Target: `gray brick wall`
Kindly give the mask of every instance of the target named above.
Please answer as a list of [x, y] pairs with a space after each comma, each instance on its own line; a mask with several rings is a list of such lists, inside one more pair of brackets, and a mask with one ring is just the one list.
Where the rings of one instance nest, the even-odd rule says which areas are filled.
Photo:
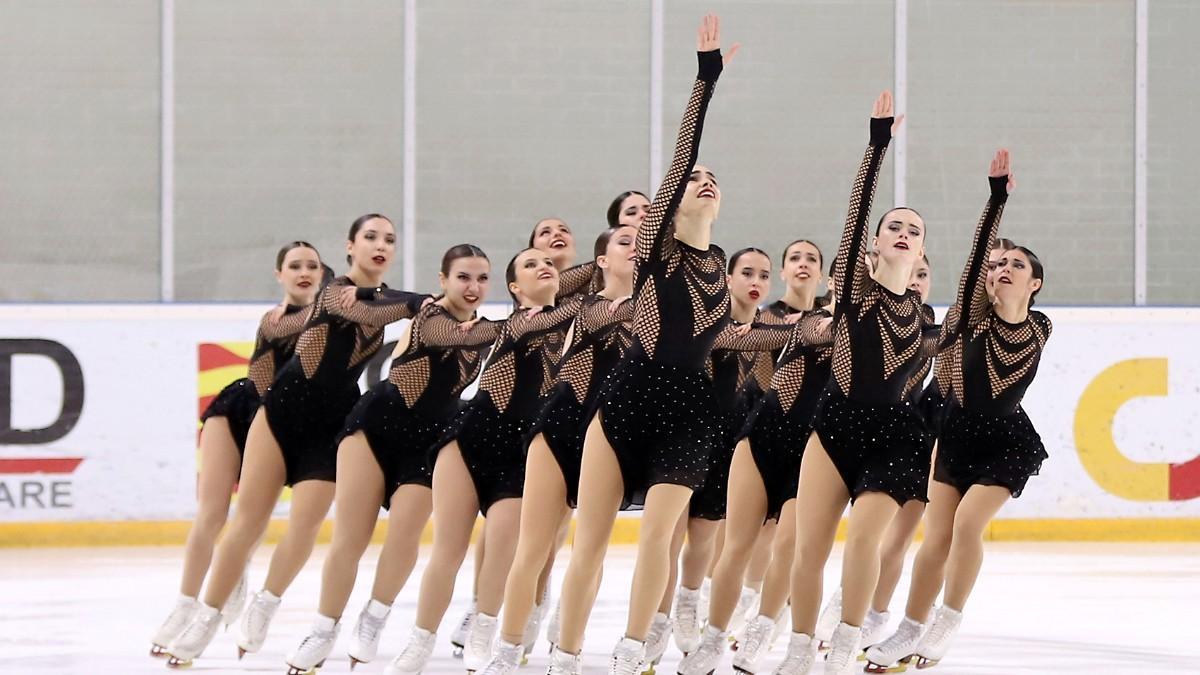
[[101, 4], [80, 0], [24, 1], [0, 1], [0, 267], [3, 271], [0, 300], [149, 300], [158, 298], [159, 202], [159, 16], [157, 0], [112, 1]]

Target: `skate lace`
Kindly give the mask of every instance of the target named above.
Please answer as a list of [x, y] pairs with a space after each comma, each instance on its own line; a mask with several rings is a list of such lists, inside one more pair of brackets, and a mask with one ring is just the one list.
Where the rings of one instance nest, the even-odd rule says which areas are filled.
[[784, 660], [777, 668], [775, 673], [780, 674], [784, 674], [801, 672], [807, 666], [811, 666], [812, 660], [811, 650], [807, 647], [803, 649], [798, 650], [789, 646], [787, 654]]
[[923, 641], [930, 645], [940, 645], [947, 637], [955, 622], [943, 614], [939, 614], [929, 632]]
[[310, 648], [315, 649], [321, 648], [323, 642], [327, 642], [332, 634], [320, 631], [317, 631], [310, 634], [303, 639], [297, 651], [299, 653], [303, 653]]
[[421, 636], [414, 635], [410, 640], [402, 652], [396, 657], [395, 661], [401, 663], [410, 663], [424, 660], [430, 651], [429, 646]]
[[195, 615], [196, 609], [194, 605], [188, 604], [178, 604], [168, 616], [161, 630], [169, 632], [178, 632], [184, 629], [191, 622], [191, 618]]
[[636, 648], [631, 645], [620, 645], [613, 655], [610, 671], [610, 675], [637, 675], [641, 673], [641, 659]]
[[377, 641], [380, 632], [384, 624], [383, 620], [364, 613], [361, 617], [357, 625], [356, 636], [360, 642], [373, 643]]
[[744, 655], [757, 655], [766, 640], [769, 629], [765, 624], [755, 621], [748, 626], [745, 632], [745, 638], [742, 645], [739, 647], [739, 651], [744, 650]]
[[576, 663], [579, 657], [562, 652], [556, 649], [551, 658], [550, 664], [547, 671], [547, 675], [573, 675], [577, 672]]
[[490, 650], [492, 638], [492, 632], [483, 628], [481, 624], [477, 624], [468, 634], [469, 643], [468, 647], [478, 654], [488, 654]]

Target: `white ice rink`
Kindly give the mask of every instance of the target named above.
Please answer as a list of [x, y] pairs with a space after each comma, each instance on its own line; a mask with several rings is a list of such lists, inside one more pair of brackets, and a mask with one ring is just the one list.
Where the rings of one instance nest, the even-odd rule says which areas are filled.
[[[961, 634], [948, 656], [932, 673], [1198, 673], [1200, 664], [1200, 545], [1134, 544], [989, 544], [984, 570], [967, 609]], [[0, 673], [164, 673], [164, 662], [147, 656], [151, 636], [174, 602], [181, 555], [180, 548], [82, 548], [74, 549], [0, 549]], [[314, 613], [324, 547], [320, 547], [285, 597], [263, 651], [237, 662], [233, 632], [220, 634], [191, 670], [200, 673], [285, 672], [284, 656], [306, 633]], [[587, 636], [584, 667], [589, 675], [606, 673], [607, 656], [623, 629], [633, 558], [632, 548], [616, 548], [612, 553]], [[399, 651], [412, 623], [423, 559], [397, 602], [386, 630], [378, 661], [356, 668], [355, 673], [381, 673], [387, 661]], [[426, 674], [463, 673], [460, 661], [451, 658], [448, 637], [452, 624], [460, 617], [469, 585], [469, 557], [439, 637], [439, 645]], [[373, 547], [364, 559], [340, 644], [321, 673], [349, 672], [344, 649], [346, 635], [367, 595], [378, 549]], [[262, 548], [252, 563], [252, 588], [262, 583], [271, 547]], [[544, 640], [522, 673], [540, 675], [547, 664]], [[671, 646], [657, 672], [671, 675], [681, 655]], [[901, 612], [907, 586], [907, 574], [893, 602], [893, 614]], [[839, 550], [829, 564], [827, 587], [838, 579]], [[781, 659], [786, 640], [780, 640], [766, 665], [771, 668]], [[557, 583], [570, 551], [564, 551], [554, 578]], [[728, 658], [717, 673], [733, 672]]]

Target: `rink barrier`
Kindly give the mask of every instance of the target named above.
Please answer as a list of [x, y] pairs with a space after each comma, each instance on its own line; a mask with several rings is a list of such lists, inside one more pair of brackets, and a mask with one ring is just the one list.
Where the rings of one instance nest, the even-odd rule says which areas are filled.
[[[992, 521], [984, 535], [985, 541], [1002, 542], [1200, 542], [1200, 519], [1005, 519]], [[183, 546], [192, 525], [191, 521], [126, 521], [122, 522], [52, 522], [0, 523], [0, 547], [173, 546]], [[640, 518], [624, 517], [616, 520], [610, 542], [613, 546], [637, 544], [640, 531]], [[275, 544], [282, 538], [287, 526], [286, 519], [271, 520], [264, 543]], [[373, 544], [382, 544], [386, 535], [386, 519], [381, 519], [371, 539]], [[332, 535], [332, 521], [326, 521], [319, 532], [317, 543], [328, 544]], [[433, 526], [428, 522], [421, 538], [422, 545], [432, 544]], [[837, 539], [842, 542], [845, 537], [846, 519], [838, 527]], [[474, 534], [478, 534], [484, 520], [478, 519]], [[574, 534], [575, 521], [571, 522], [570, 537]]]

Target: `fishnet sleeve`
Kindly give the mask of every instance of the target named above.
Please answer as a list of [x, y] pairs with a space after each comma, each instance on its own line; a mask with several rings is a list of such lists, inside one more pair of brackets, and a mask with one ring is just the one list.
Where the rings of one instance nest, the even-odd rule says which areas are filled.
[[270, 341], [298, 335], [304, 328], [308, 321], [313, 315], [316, 304], [304, 306], [296, 311], [286, 313], [275, 322], [270, 319], [276, 310], [272, 309], [261, 317], [258, 329], [258, 337], [263, 340]]
[[593, 277], [596, 270], [596, 265], [594, 261], [574, 266], [560, 272], [559, 277], [559, 289], [556, 295], [556, 301], [575, 295], [588, 292]]
[[815, 312], [802, 317], [792, 328], [800, 344], [810, 347], [821, 347], [833, 345], [835, 335], [830, 315], [825, 312]]
[[[669, 228], [686, 188], [690, 174], [696, 164], [706, 111], [723, 66], [720, 50], [698, 53], [698, 74], [679, 129], [673, 157], [670, 166], [638, 231], [636, 243], [637, 256], [640, 264], [652, 264], [669, 257], [675, 249], [674, 239], [669, 234]], [[635, 278], [635, 289], [640, 286]]]
[[1006, 187], [1009, 176], [989, 177], [991, 194], [977, 224], [972, 249], [960, 280], [956, 304], [960, 309], [961, 315], [956, 323], [960, 329], [966, 330], [975, 325], [987, 315], [990, 305], [986, 287], [986, 264], [989, 252], [995, 239], [1008, 195]]
[[462, 323], [443, 310], [431, 313], [423, 318], [420, 329], [421, 340], [428, 345], [436, 347], [478, 348], [494, 342], [505, 322], [485, 319], [480, 319], [466, 331], [462, 330]]
[[884, 118], [872, 118], [870, 122], [870, 142], [865, 152], [853, 185], [844, 229], [831, 277], [835, 278], [837, 291], [836, 305], [860, 302], [870, 288], [872, 283], [863, 257], [869, 235], [869, 218], [882, 162], [891, 139], [892, 117]]
[[375, 294], [375, 298], [371, 300], [356, 299], [355, 303], [347, 310], [341, 309], [338, 301], [342, 284], [334, 283], [323, 297], [323, 308], [332, 315], [344, 318], [355, 323], [377, 326], [381, 326], [415, 316], [424, 302], [432, 297], [426, 294], [414, 293], [389, 289], [378, 289]]
[[738, 329], [746, 324], [737, 325], [732, 323], [719, 333], [713, 346], [713, 350], [747, 351], [771, 351], [782, 349], [787, 343], [795, 326], [787, 324], [765, 323], [754, 323], [749, 331], [744, 335], [740, 335]]
[[565, 326], [575, 319], [583, 299], [580, 295], [575, 297], [551, 309], [543, 311], [532, 317], [528, 317], [526, 311], [518, 310], [508, 319], [513, 339], [518, 340], [526, 334], [533, 332], [540, 332], [554, 330]]

